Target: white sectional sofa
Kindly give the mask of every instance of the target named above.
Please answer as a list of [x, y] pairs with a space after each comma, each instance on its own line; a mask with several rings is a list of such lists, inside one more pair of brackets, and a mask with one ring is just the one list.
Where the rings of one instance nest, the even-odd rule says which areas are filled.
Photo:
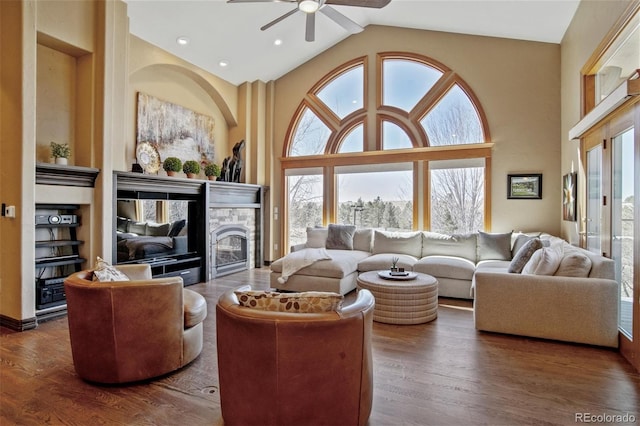
[[[296, 271], [287, 277], [282, 277], [283, 266], [287, 261], [284, 257], [272, 263], [271, 286], [279, 290], [298, 291], [328, 291], [345, 294], [355, 289], [358, 274], [367, 271], [389, 269], [393, 257], [399, 257], [398, 266], [406, 270], [425, 273], [436, 277], [439, 283], [439, 297], [474, 299], [474, 318], [476, 329], [481, 330], [606, 346], [617, 347], [618, 286], [615, 280], [614, 264], [611, 260], [570, 245], [559, 238], [546, 234], [490, 233], [479, 232], [463, 235], [446, 235], [424, 231], [408, 232], [389, 232], [371, 229], [358, 229], [345, 225], [330, 225], [326, 228], [307, 228], [307, 243], [291, 247], [296, 256], [319, 251], [331, 258], [317, 261]], [[546, 246], [533, 251], [532, 241]], [[523, 251], [530, 251], [528, 258], [520, 250], [526, 245]], [[521, 270], [525, 269], [524, 273], [508, 272]], [[290, 272], [289, 264], [283, 270]]]

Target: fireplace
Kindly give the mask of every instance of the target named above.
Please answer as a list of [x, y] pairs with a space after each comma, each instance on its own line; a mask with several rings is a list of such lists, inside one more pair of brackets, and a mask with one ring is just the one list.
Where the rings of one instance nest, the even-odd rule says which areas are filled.
[[250, 264], [250, 255], [249, 251], [250, 243], [250, 229], [241, 225], [222, 225], [211, 231], [211, 278], [219, 277], [248, 269]]

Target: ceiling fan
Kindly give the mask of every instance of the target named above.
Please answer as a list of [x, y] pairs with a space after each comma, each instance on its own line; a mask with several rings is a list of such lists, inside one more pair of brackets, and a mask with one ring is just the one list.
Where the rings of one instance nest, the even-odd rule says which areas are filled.
[[296, 3], [296, 8], [273, 20], [260, 28], [263, 31], [267, 29], [299, 11], [306, 14], [306, 23], [305, 40], [311, 42], [315, 40], [315, 13], [319, 11], [328, 17], [351, 33], [354, 34], [362, 31], [363, 27], [329, 5], [352, 6], [358, 7], [381, 8], [387, 5], [392, 0], [228, 0], [227, 3], [277, 2]]

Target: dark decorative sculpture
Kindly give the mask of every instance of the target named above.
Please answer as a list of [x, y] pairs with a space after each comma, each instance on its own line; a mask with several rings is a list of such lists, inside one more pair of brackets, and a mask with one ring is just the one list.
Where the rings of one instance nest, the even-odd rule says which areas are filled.
[[243, 160], [241, 158], [241, 152], [245, 145], [245, 141], [241, 139], [241, 141], [235, 144], [233, 148], [233, 157], [226, 157], [223, 161], [222, 166], [221, 175], [218, 180], [222, 181], [233, 182], [239, 183], [241, 176], [243, 164]]
[[220, 181], [227, 181], [228, 179], [228, 165], [230, 158], [231, 157], [227, 157], [223, 160], [222, 164], [220, 177], [219, 175], [218, 180]]

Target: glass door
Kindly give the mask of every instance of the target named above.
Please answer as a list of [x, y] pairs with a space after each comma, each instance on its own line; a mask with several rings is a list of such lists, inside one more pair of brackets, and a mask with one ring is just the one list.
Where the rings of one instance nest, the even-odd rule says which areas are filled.
[[631, 340], [633, 336], [634, 267], [634, 229], [635, 225], [634, 204], [634, 160], [636, 155], [634, 151], [634, 129], [632, 128], [619, 134], [612, 139], [612, 186], [611, 225], [612, 229], [611, 242], [611, 250], [612, 258], [616, 264], [616, 279], [619, 284], [620, 295], [619, 300], [619, 330]]
[[586, 187], [587, 191], [586, 216], [586, 249], [599, 255], [602, 254], [601, 236], [602, 222], [602, 201], [603, 197], [602, 190], [602, 145], [598, 145], [587, 152], [586, 158], [587, 162], [586, 167], [587, 183]]

